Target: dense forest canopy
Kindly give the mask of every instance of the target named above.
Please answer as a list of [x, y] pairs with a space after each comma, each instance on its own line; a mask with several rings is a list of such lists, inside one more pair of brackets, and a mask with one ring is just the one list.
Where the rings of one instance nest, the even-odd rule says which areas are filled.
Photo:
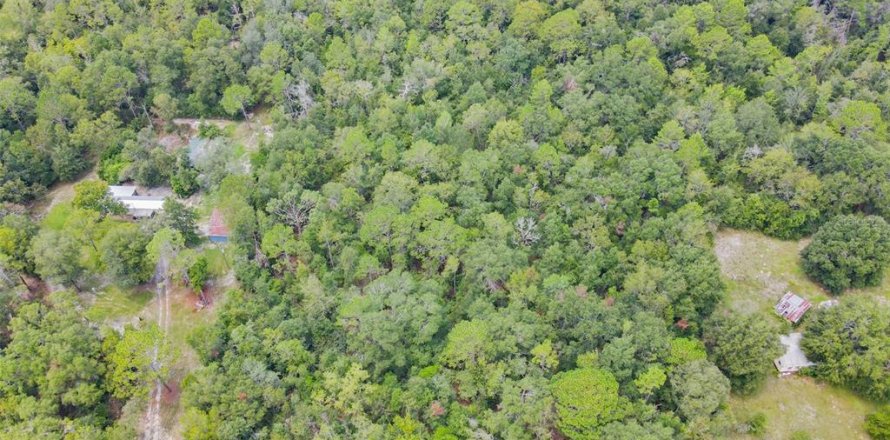
[[[817, 237], [804, 254], [807, 272], [833, 292], [879, 283], [890, 254], [890, 5], [883, 1], [716, 0], [709, 1], [279, 0], [4, 0], [0, 15], [0, 319], [0, 437], [132, 438], [136, 425], [121, 408], [139, 400], [165, 371], [144, 355], [162, 339], [156, 326], [110, 330], [86, 319], [79, 304], [96, 284], [131, 286], [147, 282], [169, 253], [186, 255], [189, 285], [201, 293], [208, 275], [207, 261], [197, 256], [196, 212], [170, 197], [159, 217], [134, 223], [121, 216], [126, 210], [107, 195], [107, 184], [130, 182], [146, 187], [170, 186], [176, 196], [211, 196], [226, 219], [238, 288], [227, 293], [213, 324], [200, 327], [188, 338], [201, 364], [182, 381], [182, 435], [188, 439], [302, 438], [311, 439], [631, 439], [720, 438], [749, 428], [727, 408], [728, 394], [756, 391], [778, 353], [778, 324], [720, 309], [725, 289], [711, 244], [718, 227], [746, 228], [781, 238]], [[859, 300], [817, 313], [803, 347], [821, 362], [815, 375], [878, 400], [890, 397], [890, 348], [890, 326], [882, 309]], [[271, 117], [270, 131], [246, 164], [236, 164], [233, 142], [212, 124], [199, 127], [209, 153], [198, 158], [159, 142], [179, 118], [237, 118], [254, 125], [259, 111]], [[39, 220], [38, 203], [53, 185], [80, 180], [93, 169], [98, 177], [79, 182], [66, 215]], [[41, 281], [54, 293], [38, 297], [29, 293]], [[881, 414], [869, 419], [870, 429], [880, 430]]]

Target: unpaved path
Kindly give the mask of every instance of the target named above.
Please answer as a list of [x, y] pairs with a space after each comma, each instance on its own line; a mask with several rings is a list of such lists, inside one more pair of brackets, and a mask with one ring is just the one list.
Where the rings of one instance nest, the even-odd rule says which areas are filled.
[[59, 203], [72, 200], [74, 196], [74, 185], [85, 180], [94, 180], [98, 178], [95, 168], [77, 179], [69, 182], [63, 182], [57, 183], [47, 190], [49, 191], [31, 205], [31, 211], [34, 213], [45, 214], [54, 206]]
[[[146, 440], [168, 440], [172, 437], [165, 431], [162, 421], [161, 409], [164, 386], [161, 380], [158, 380], [154, 389], [150, 395], [149, 405], [144, 418], [144, 429], [141, 439]], [[165, 339], [167, 336], [170, 323], [170, 299], [168, 294], [170, 283], [168, 272], [168, 259], [163, 255], [159, 260], [156, 270], [155, 278], [157, 282], [156, 287], [156, 298], [158, 307], [157, 314], [158, 325]], [[157, 362], [158, 347], [156, 347], [154, 362]]]

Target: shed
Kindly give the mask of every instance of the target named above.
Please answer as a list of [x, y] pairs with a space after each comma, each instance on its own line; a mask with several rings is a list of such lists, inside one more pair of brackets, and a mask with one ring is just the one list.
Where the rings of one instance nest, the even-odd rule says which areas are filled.
[[208, 237], [211, 242], [220, 243], [228, 242], [229, 230], [225, 223], [224, 217], [223, 216], [219, 209], [214, 208], [211, 215], [210, 220]]
[[132, 196], [128, 197], [119, 197], [116, 199], [128, 209], [129, 214], [136, 218], [149, 217], [153, 215], [157, 212], [163, 209], [165, 197], [139, 196]]
[[108, 187], [109, 194], [114, 198], [118, 199], [122, 197], [131, 197], [136, 196], [137, 192], [136, 186], [129, 186], [131, 185], [123, 186], [114, 185]]
[[807, 300], [788, 291], [775, 306], [775, 312], [793, 323], [797, 323], [802, 317], [807, 310], [811, 307], [811, 303]]
[[780, 357], [774, 360], [774, 364], [781, 376], [786, 376], [797, 372], [803, 368], [815, 365], [816, 364], [808, 360], [805, 354], [800, 347], [800, 343], [802, 338], [802, 333], [798, 332], [780, 336], [780, 341], [785, 347], [785, 353]]

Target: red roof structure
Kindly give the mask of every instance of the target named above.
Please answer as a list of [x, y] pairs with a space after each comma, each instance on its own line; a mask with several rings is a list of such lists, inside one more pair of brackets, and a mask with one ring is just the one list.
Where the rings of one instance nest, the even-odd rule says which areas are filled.
[[793, 323], [797, 323], [811, 306], [809, 301], [790, 292], [787, 292], [775, 306], [775, 312]]
[[229, 230], [225, 223], [224, 219], [221, 212], [218, 209], [214, 208], [211, 215], [210, 219], [209, 234], [210, 237], [223, 237], [227, 238], [229, 234]]

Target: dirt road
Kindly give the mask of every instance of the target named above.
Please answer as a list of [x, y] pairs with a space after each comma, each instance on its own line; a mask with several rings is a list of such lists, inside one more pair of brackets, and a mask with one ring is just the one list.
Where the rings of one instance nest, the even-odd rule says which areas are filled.
[[[150, 395], [149, 405], [144, 418], [144, 429], [141, 438], [145, 440], [168, 440], [172, 437], [165, 431], [162, 421], [161, 409], [164, 385], [159, 379]], [[158, 307], [157, 314], [157, 324], [166, 339], [170, 323], [170, 299], [168, 293], [169, 289], [168, 260], [164, 255], [159, 260], [155, 273], [156, 287], [156, 299]], [[154, 363], [158, 362], [157, 356], [158, 348], [156, 346]]]

